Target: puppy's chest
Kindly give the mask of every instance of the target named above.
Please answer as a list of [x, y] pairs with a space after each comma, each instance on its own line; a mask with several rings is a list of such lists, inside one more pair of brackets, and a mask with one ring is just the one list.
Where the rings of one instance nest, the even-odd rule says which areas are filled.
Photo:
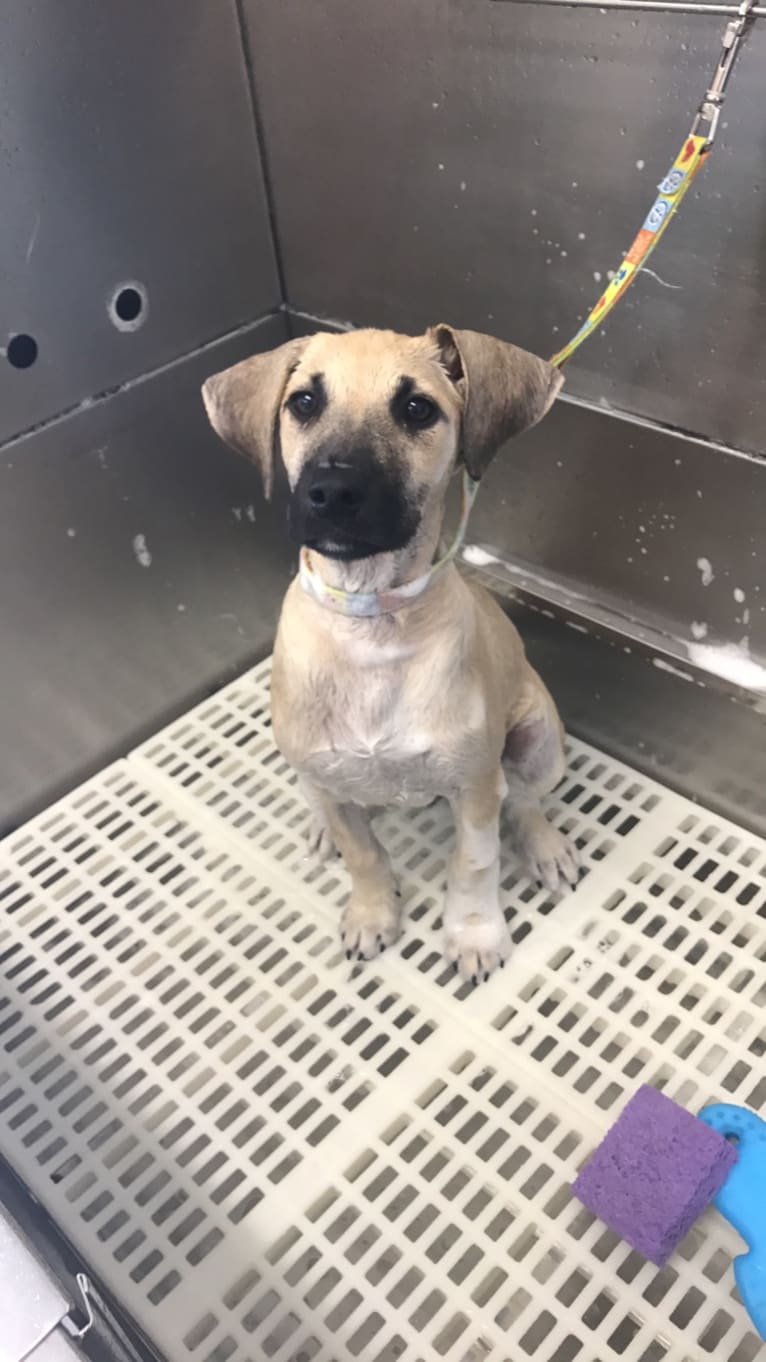
[[[302, 770], [340, 800], [368, 804], [422, 804], [458, 789], [463, 781], [472, 748], [475, 753], [476, 723], [470, 731], [435, 688], [410, 684], [407, 679], [373, 672], [356, 679], [354, 684], [338, 688], [312, 750], [305, 753]], [[474, 707], [473, 721], [481, 718]]]

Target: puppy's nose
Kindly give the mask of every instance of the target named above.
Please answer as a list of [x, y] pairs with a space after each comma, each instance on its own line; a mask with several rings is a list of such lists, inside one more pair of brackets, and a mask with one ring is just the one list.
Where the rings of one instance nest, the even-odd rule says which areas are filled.
[[365, 479], [361, 471], [348, 467], [334, 467], [318, 470], [308, 485], [306, 491], [307, 508], [316, 517], [337, 521], [350, 520], [354, 518], [363, 505], [366, 496]]

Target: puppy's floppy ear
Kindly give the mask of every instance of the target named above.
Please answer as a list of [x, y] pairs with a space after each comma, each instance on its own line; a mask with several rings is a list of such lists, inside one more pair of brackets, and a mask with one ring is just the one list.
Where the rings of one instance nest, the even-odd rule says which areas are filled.
[[207, 379], [202, 387], [202, 395], [209, 420], [221, 439], [256, 464], [261, 474], [266, 498], [270, 499], [273, 483], [274, 461], [279, 409], [289, 376], [299, 361], [307, 342], [306, 337], [289, 341], [276, 349], [249, 358]]
[[469, 330], [457, 330], [443, 323], [430, 329], [429, 336], [438, 346], [442, 365], [462, 397], [463, 405], [461, 448], [462, 457], [471, 476], [480, 479], [497, 450], [503, 443], [541, 420], [551, 406], [563, 383], [561, 372], [545, 361], [504, 341]]

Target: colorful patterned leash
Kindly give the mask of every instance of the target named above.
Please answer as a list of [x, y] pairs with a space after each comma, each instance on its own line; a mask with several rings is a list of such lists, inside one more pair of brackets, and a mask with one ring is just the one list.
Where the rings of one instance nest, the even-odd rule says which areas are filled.
[[681, 151], [659, 187], [658, 195], [645, 221], [618, 270], [573, 339], [551, 358], [551, 363], [561, 368], [588, 336], [601, 324], [627, 290], [654, 250], [711, 149], [715, 139], [726, 89], [740, 45], [745, 35], [755, 0], [742, 0], [736, 17], [727, 24], [722, 41], [722, 51], [712, 82], [700, 106]]

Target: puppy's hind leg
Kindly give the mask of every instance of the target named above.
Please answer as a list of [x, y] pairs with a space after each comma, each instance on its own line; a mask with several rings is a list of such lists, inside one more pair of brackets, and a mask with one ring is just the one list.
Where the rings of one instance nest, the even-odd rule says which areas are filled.
[[339, 854], [322, 811], [322, 805], [309, 782], [298, 776], [298, 786], [310, 812], [310, 820], [305, 833], [307, 854], [321, 863], [328, 862]]
[[514, 848], [529, 876], [552, 892], [563, 891], [567, 885], [576, 885], [580, 872], [579, 852], [572, 842], [549, 822], [540, 804], [540, 797], [552, 791], [563, 777], [566, 767], [562, 725], [552, 700], [540, 681], [540, 705], [507, 735], [504, 753], [504, 769], [508, 785], [507, 809], [510, 817]]

